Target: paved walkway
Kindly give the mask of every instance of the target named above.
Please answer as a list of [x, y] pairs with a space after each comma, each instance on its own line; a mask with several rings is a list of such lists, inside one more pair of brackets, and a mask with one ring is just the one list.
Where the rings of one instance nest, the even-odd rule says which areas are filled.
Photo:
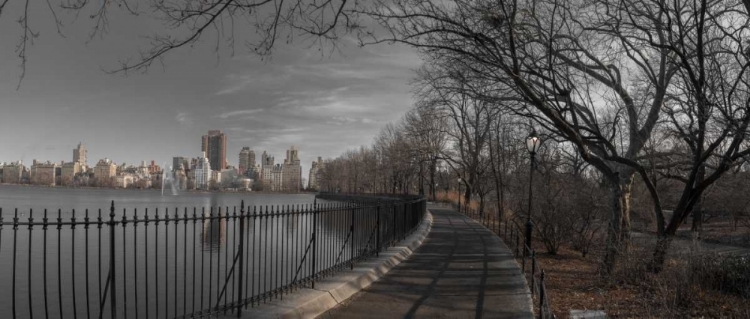
[[525, 280], [508, 247], [496, 236], [476, 222], [449, 209], [436, 206], [428, 206], [434, 218], [432, 229], [425, 241], [410, 258], [399, 264], [378, 281], [319, 318], [532, 318], [530, 294]]

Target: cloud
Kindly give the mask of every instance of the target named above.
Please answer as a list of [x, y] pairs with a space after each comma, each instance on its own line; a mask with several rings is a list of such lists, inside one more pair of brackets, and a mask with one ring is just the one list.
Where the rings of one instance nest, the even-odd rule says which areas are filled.
[[175, 118], [180, 124], [191, 125], [193, 124], [193, 120], [189, 113], [185, 112], [179, 112], [176, 116]]
[[226, 119], [231, 117], [235, 117], [243, 115], [249, 115], [258, 113], [263, 111], [265, 109], [252, 109], [248, 110], [242, 110], [226, 112], [215, 116], [219, 118]]
[[337, 122], [349, 123], [356, 122], [357, 120], [353, 118], [349, 117], [338, 116], [334, 116], [332, 119]]
[[380, 124], [381, 122], [373, 119], [364, 117], [360, 118], [349, 117], [343, 116], [333, 116], [330, 120], [326, 121], [326, 124], [335, 125], [361, 124]]

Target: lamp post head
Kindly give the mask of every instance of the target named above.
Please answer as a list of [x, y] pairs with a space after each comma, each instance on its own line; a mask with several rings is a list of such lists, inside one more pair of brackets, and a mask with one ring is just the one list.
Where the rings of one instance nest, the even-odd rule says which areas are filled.
[[527, 138], [526, 143], [527, 149], [530, 154], [536, 154], [539, 148], [541, 143], [541, 139], [540, 138], [537, 134], [535, 130], [533, 130]]

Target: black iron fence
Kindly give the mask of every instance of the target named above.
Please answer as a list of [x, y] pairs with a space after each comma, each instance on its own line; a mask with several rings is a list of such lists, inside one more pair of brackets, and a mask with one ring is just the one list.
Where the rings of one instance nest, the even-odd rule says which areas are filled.
[[[536, 304], [539, 319], [556, 318], [551, 309], [545, 281], [545, 273], [537, 263], [536, 252], [524, 243], [524, 238], [522, 228], [515, 223], [508, 221], [501, 221], [496, 214], [486, 212], [482, 214], [476, 209], [464, 206], [459, 208], [459, 212], [479, 222], [491, 231], [500, 236], [513, 253], [515, 257], [520, 259], [521, 267], [522, 271], [526, 277], [533, 298]], [[526, 266], [528, 259], [530, 263], [529, 267]]]
[[423, 199], [358, 203], [333, 203], [289, 206], [237, 207], [182, 208], [145, 210], [124, 209], [119, 213], [114, 201], [108, 211], [35, 212], [29, 209], [28, 215], [19, 217], [19, 211], [15, 210], [11, 221], [4, 221], [0, 210], [0, 287], [11, 294], [11, 298], [0, 298], [0, 307], [4, 317], [21, 318], [193, 318], [231, 314], [239, 316], [242, 310], [279, 298], [303, 287], [314, 287], [317, 280], [345, 269], [352, 269], [357, 262], [391, 246], [411, 233], [422, 221], [426, 207]]

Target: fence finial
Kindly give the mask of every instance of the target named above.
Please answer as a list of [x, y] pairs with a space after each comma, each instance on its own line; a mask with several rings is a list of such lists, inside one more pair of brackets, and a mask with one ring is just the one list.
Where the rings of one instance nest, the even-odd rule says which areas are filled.
[[114, 218], [115, 214], [115, 207], [114, 200], [111, 201], [110, 216], [112, 218]]

